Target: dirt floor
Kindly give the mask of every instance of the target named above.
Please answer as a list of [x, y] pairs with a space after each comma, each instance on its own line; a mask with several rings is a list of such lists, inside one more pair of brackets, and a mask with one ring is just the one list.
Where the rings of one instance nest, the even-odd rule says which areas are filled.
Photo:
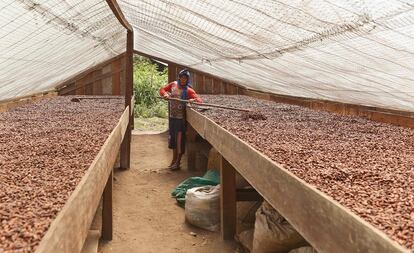
[[[219, 233], [215, 233], [196, 228], [184, 222], [184, 209], [180, 208], [170, 194], [173, 188], [182, 181], [191, 176], [200, 175], [200, 173], [187, 171], [183, 158], [182, 170], [177, 172], [170, 172], [166, 167], [170, 164], [171, 152], [167, 147], [167, 134], [156, 134], [133, 135], [131, 153], [131, 169], [126, 171], [116, 171], [114, 185], [114, 239], [110, 242], [100, 243], [99, 252], [105, 253], [144, 252], [142, 253], [159, 252], [193, 252], [201, 253], [213, 252], [218, 253], [237, 252], [235, 243], [230, 242], [226, 243], [221, 241]], [[197, 236], [190, 235], [193, 231]]]

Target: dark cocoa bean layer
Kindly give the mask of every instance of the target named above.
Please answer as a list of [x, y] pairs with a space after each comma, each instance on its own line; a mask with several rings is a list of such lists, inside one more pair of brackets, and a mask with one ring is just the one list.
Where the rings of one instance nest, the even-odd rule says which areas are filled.
[[85, 99], [78, 103], [70, 102], [72, 96], [45, 99], [39, 102], [23, 106], [0, 114], [0, 252], [33, 252], [46, 232], [51, 223], [62, 208], [73, 191], [78, 184], [108, 136], [118, 122], [124, 107], [124, 101], [121, 96], [117, 99]]
[[332, 113], [312, 110], [299, 106], [276, 103], [243, 96], [212, 95], [203, 96], [204, 102], [251, 109], [266, 116], [259, 120], [246, 117], [240, 112], [216, 109], [206, 110], [203, 114], [248, 143], [258, 150], [296, 175], [342, 204], [401, 244], [412, 250], [414, 249], [414, 129], [407, 128], [371, 121], [363, 118], [337, 115]]

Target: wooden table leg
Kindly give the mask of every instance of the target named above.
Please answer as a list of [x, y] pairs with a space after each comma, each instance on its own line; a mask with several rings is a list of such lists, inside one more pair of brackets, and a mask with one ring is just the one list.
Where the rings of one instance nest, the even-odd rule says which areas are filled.
[[129, 169], [130, 165], [130, 155], [131, 137], [131, 129], [129, 124], [123, 140], [121, 144], [120, 153], [120, 168], [123, 169]]
[[113, 232], [113, 217], [112, 198], [113, 176], [113, 171], [111, 171], [111, 172], [103, 192], [103, 198], [102, 219], [102, 233], [101, 238], [104, 240], [112, 240]]
[[187, 134], [186, 138], [187, 152], [187, 164], [188, 170], [193, 171], [197, 169], [196, 166], [196, 158], [197, 152], [196, 141], [197, 133], [195, 129], [189, 124], [187, 124]]
[[234, 168], [225, 158], [221, 157], [220, 165], [221, 185], [221, 234], [223, 240], [233, 240], [236, 232], [237, 217], [236, 200], [236, 172]]

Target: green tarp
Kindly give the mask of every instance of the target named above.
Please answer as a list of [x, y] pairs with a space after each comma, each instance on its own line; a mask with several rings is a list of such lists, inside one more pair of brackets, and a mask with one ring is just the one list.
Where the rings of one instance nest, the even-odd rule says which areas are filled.
[[220, 182], [220, 174], [218, 170], [208, 170], [203, 177], [191, 177], [187, 179], [181, 183], [174, 189], [172, 193], [172, 197], [176, 198], [177, 201], [180, 206], [184, 207], [185, 203], [185, 197], [187, 190], [196, 187], [210, 185], [214, 186], [219, 184]]

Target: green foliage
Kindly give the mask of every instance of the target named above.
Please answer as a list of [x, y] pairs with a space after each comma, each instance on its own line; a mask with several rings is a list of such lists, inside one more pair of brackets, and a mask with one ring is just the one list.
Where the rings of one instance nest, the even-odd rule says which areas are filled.
[[166, 118], [168, 114], [167, 104], [156, 97], [160, 96], [159, 95], [159, 89], [167, 83], [168, 79], [167, 68], [163, 71], [157, 71], [157, 64], [152, 64], [148, 59], [138, 56], [134, 57], [134, 81], [135, 103], [135, 117], [141, 117], [146, 118], [157, 117]]
[[154, 117], [150, 118], [135, 118], [134, 125], [135, 123], [134, 130], [143, 131], [153, 131], [160, 132], [164, 131], [168, 129], [168, 119], [164, 118]]
[[162, 102], [157, 102], [152, 106], [148, 106], [144, 104], [140, 103], [136, 103], [135, 106], [135, 117], [148, 118], [156, 117], [163, 118], [167, 118], [168, 114], [168, 109], [166, 103]]

